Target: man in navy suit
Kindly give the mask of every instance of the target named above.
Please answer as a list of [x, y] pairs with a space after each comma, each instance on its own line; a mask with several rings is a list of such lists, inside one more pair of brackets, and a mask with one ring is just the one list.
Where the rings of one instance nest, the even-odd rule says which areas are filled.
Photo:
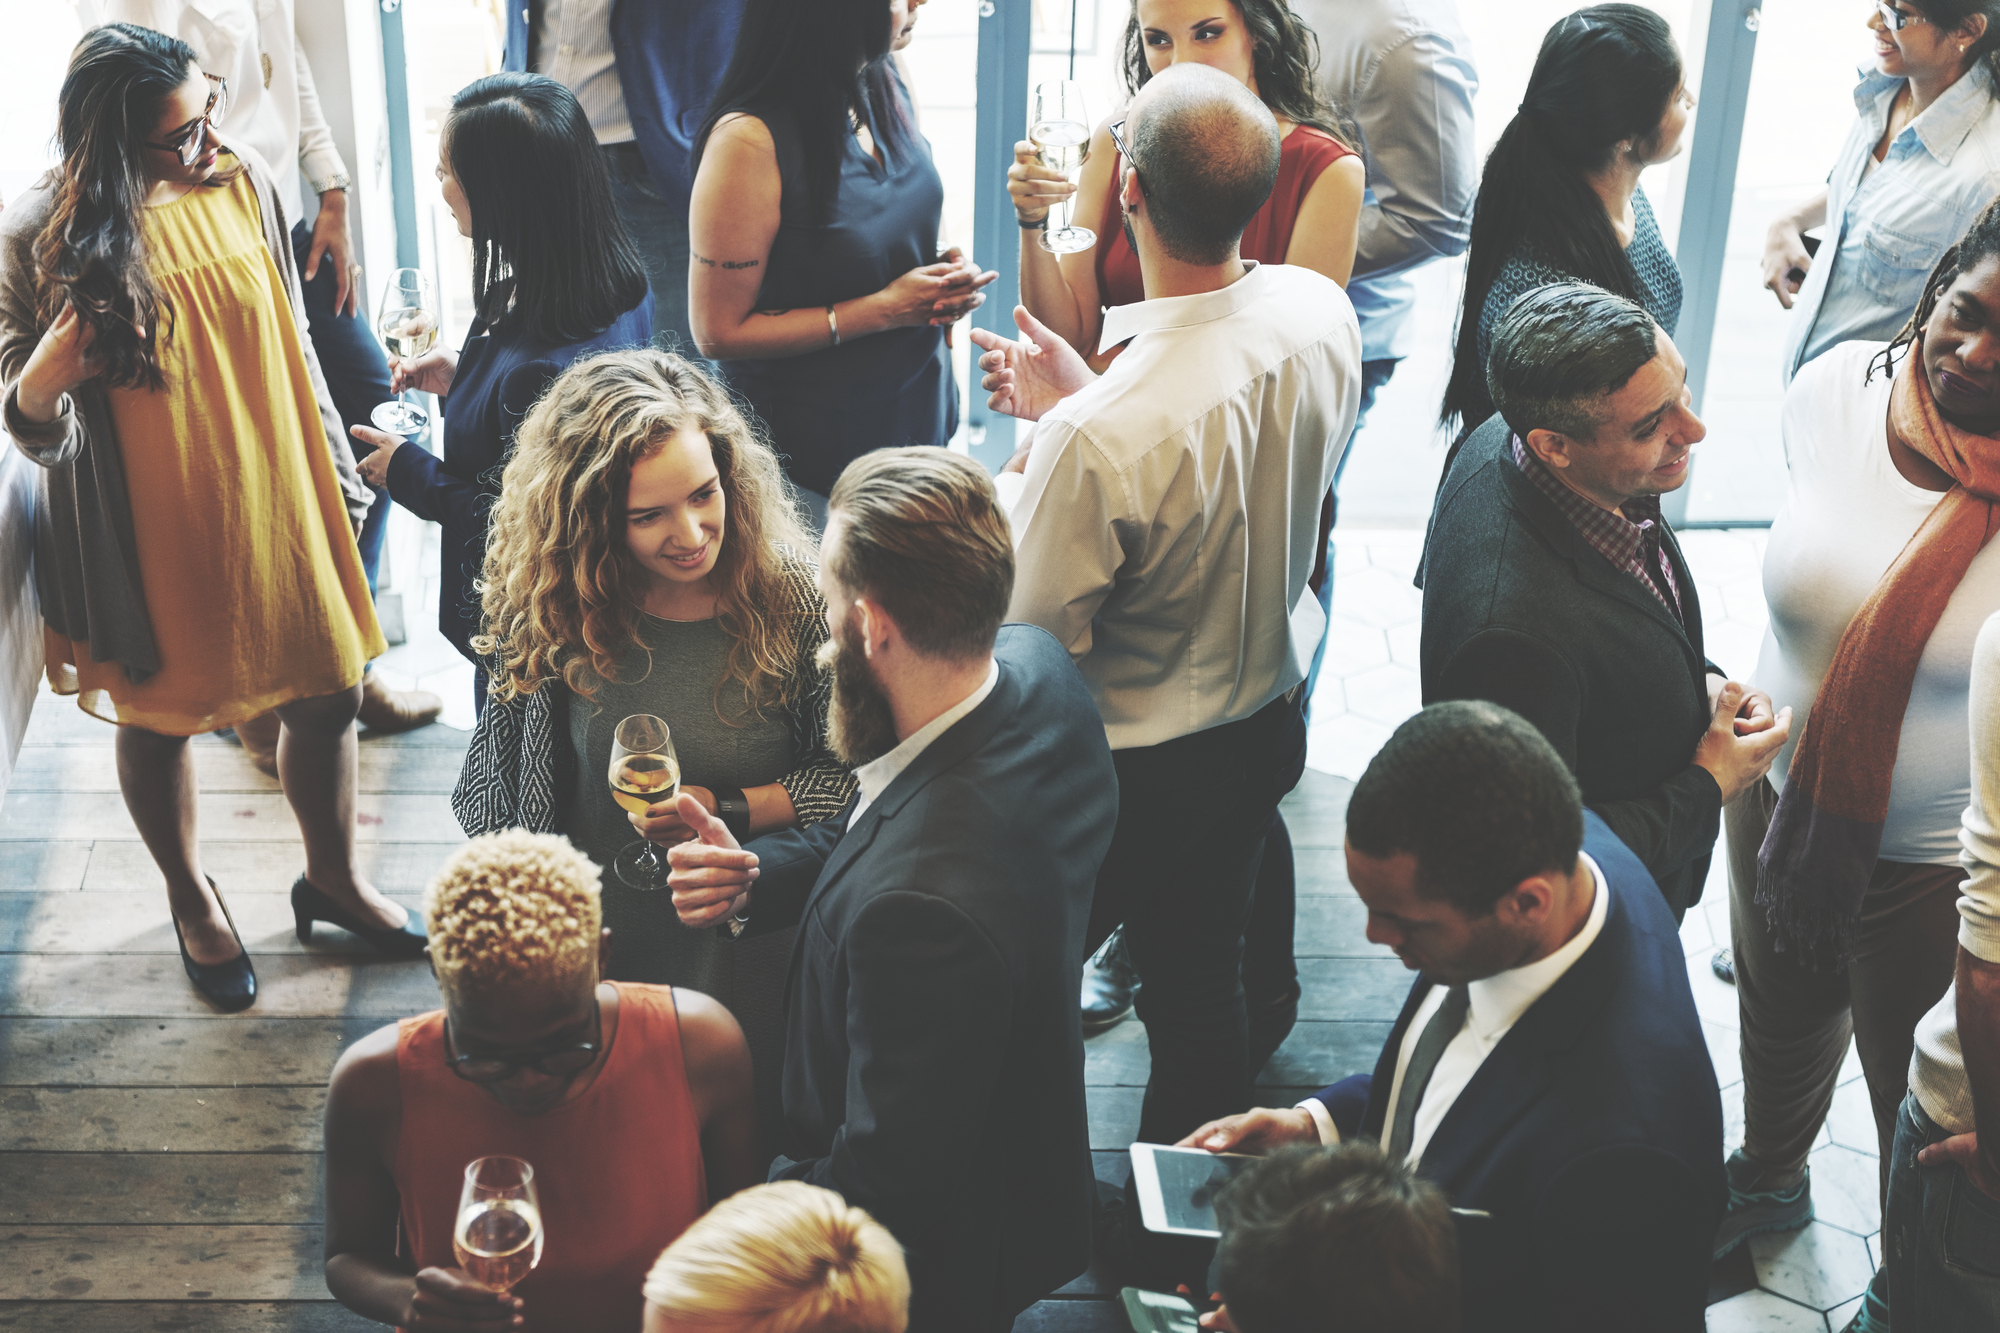
[[620, 217], [640, 251], [653, 294], [655, 330], [676, 336], [685, 355], [696, 355], [688, 318], [688, 211], [693, 177], [692, 146], [731, 55], [746, 0], [505, 0], [504, 69], [544, 73], [570, 87], [587, 114], [604, 153]]
[[1555, 750], [1527, 720], [1491, 702], [1436, 703], [1403, 725], [1371, 763], [1349, 801], [1346, 848], [1349, 877], [1369, 911], [1368, 936], [1421, 972], [1372, 1074], [1348, 1078], [1289, 1110], [1261, 1109], [1207, 1124], [1182, 1146], [1241, 1151], [1360, 1135], [1373, 1139], [1446, 1191], [1458, 1215], [1467, 1330], [1700, 1330], [1713, 1234], [1725, 1203], [1721, 1104], [1673, 920], [1649, 873], [1597, 815], [1583, 811], [1577, 785]]
[[1012, 538], [985, 471], [959, 454], [923, 448], [882, 450], [851, 463], [832, 491], [821, 557], [835, 686], [828, 743], [856, 772], [860, 792], [845, 816], [737, 846], [725, 827], [689, 799], [679, 809], [701, 840], [671, 848], [673, 899], [684, 924], [756, 932], [799, 923], [788, 980], [782, 1151], [771, 1177], [799, 1179], [836, 1190], [888, 1226], [905, 1247], [912, 1284], [910, 1333], [1001, 1333], [1029, 1305], [1086, 1269], [1095, 1189], [1088, 1149], [1078, 993], [1093, 886], [1117, 819], [1117, 781], [1104, 731], [1083, 678], [1055, 638], [1029, 625], [1001, 626], [1013, 584]]

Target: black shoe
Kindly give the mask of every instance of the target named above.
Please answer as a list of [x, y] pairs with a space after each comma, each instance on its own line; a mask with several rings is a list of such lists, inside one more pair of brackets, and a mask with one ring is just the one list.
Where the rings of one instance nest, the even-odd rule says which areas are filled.
[[1718, 979], [1732, 986], [1736, 984], [1736, 976], [1732, 948], [1725, 947], [1715, 951], [1711, 959], [1711, 970]]
[[310, 941], [314, 921], [323, 921], [360, 937], [385, 954], [397, 958], [415, 958], [423, 956], [427, 943], [424, 928], [416, 913], [410, 912], [403, 928], [393, 929], [364, 925], [300, 875], [291, 888], [291, 899], [298, 938], [302, 944]]
[[1086, 964], [1081, 987], [1082, 1028], [1086, 1034], [1099, 1032], [1117, 1024], [1132, 1013], [1139, 982], [1126, 948], [1123, 932], [1122, 927], [1112, 934], [1095, 957]]
[[183, 932], [177, 918], [173, 918], [179, 950], [187, 975], [198, 991], [224, 1012], [239, 1012], [251, 1006], [256, 998], [256, 980], [251, 961], [219, 890], [211, 877], [208, 884], [224, 914], [237, 943], [238, 957], [219, 964], [198, 964], [187, 951]]

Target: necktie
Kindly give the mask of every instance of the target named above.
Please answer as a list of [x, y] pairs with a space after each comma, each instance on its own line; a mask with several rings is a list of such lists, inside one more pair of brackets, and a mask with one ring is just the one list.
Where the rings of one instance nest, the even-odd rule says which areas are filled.
[[1391, 1120], [1387, 1154], [1392, 1161], [1400, 1163], [1408, 1156], [1413, 1136], [1414, 1118], [1424, 1092], [1445, 1049], [1463, 1027], [1469, 1006], [1469, 992], [1463, 984], [1448, 989], [1443, 1001], [1424, 1029], [1405, 1071]]

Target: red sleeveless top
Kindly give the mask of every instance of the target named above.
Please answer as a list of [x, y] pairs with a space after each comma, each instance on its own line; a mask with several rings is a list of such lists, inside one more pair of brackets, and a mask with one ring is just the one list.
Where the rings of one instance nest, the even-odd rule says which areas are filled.
[[397, 1055], [402, 1114], [394, 1177], [401, 1198], [399, 1251], [415, 1268], [456, 1266], [452, 1243], [464, 1167], [480, 1156], [510, 1154], [533, 1166], [546, 1238], [542, 1261], [517, 1287], [528, 1333], [635, 1333], [643, 1318], [642, 1281], [661, 1251], [704, 1211], [707, 1203], [699, 1124], [686, 1078], [675, 1006], [669, 986], [615, 983], [619, 1014], [612, 1045], [591, 1087], [581, 1096], [535, 1118], [516, 1115], [447, 1068], [441, 1011], [400, 1021]]
[[[1305, 197], [1327, 166], [1354, 153], [1331, 135], [1300, 123], [1282, 141], [1278, 173], [1270, 197], [1247, 225], [1239, 248], [1241, 258], [1271, 264], [1284, 264], [1299, 210]], [[1139, 261], [1124, 233], [1118, 199], [1119, 164], [1114, 161], [1105, 222], [1096, 245], [1096, 271], [1102, 304], [1107, 308], [1137, 303], [1145, 298]]]

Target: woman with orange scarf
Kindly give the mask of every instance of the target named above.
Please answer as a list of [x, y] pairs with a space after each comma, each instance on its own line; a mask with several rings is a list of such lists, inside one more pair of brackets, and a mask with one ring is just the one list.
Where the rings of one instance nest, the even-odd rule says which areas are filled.
[[1959, 821], [1969, 795], [1968, 697], [1972, 644], [2000, 601], [2000, 421], [2000, 207], [1989, 206], [1935, 268], [1913, 318], [1890, 344], [1846, 342], [1799, 371], [1781, 419], [1791, 480], [1787, 504], [1773, 526], [1763, 574], [1771, 620], [1755, 681], [1805, 718], [1767, 782], [1747, 791], [1727, 808], [1733, 942], [1742, 1026], [1746, 1143], [1730, 1161], [1731, 1205], [1717, 1241], [1718, 1255], [1751, 1233], [1799, 1226], [1812, 1217], [1806, 1159], [1830, 1106], [1851, 1031], [1856, 1039], [1886, 1166], [1918, 1021], [1951, 982], [1957, 929]]

